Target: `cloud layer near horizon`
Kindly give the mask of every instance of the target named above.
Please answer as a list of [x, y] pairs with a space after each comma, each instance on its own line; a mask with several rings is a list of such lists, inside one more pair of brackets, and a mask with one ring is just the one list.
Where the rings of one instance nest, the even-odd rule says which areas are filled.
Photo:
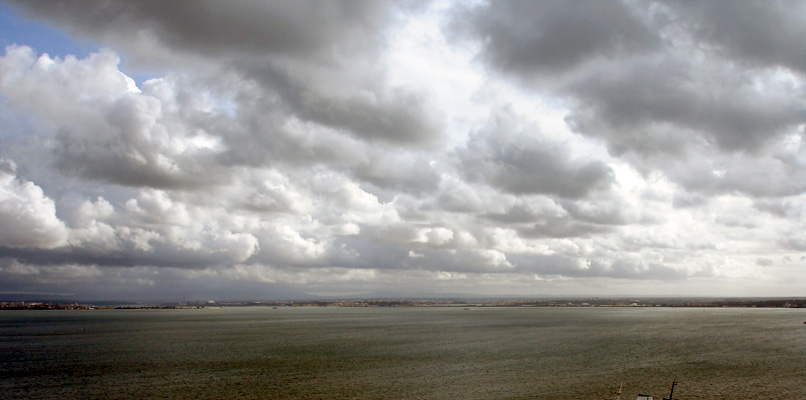
[[437, 293], [518, 294], [594, 294], [797, 295], [806, 277], [806, 44], [806, 2], [546, 2], [412, 3], [360, 2], [220, 2], [178, 3], [78, 1], [41, 7], [29, 2], [8, 3], [17, 12], [104, 46], [85, 57], [45, 55], [21, 42], [6, 48], [0, 65], [0, 293], [64, 293], [83, 298], [174, 299], [180, 293], [213, 298], [271, 298], [321, 294], [427, 295]]

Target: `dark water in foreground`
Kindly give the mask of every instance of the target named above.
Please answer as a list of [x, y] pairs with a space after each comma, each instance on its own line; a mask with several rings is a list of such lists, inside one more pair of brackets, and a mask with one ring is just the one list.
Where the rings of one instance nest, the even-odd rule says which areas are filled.
[[633, 400], [640, 391], [663, 399], [673, 378], [680, 381], [674, 396], [679, 399], [806, 399], [806, 314], [805, 310], [767, 309], [572, 309], [520, 308], [496, 309], [425, 308], [363, 309], [337, 308], [258, 308], [187, 310], [0, 311], [0, 399], [37, 398], [81, 399], [90, 398], [119, 399], [171, 398], [182, 399], [260, 398], [267, 399], [614, 399], [619, 382], [624, 381], [624, 399]]

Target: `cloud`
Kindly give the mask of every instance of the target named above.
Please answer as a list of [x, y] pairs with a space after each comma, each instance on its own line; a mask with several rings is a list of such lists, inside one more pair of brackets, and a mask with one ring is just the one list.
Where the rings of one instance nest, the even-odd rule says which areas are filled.
[[[117, 209], [105, 199], [99, 198], [94, 202], [86, 201], [71, 212], [70, 219], [74, 221], [70, 227], [47, 213], [53, 214], [53, 202], [48, 199], [39, 201], [44, 212], [36, 220], [32, 214], [27, 220], [29, 227], [4, 234], [9, 238], [3, 241], [3, 255], [31, 265], [62, 265], [67, 264], [109, 266], [153, 266], [197, 269], [243, 262], [259, 252], [259, 243], [255, 236], [240, 229], [236, 221], [224, 221], [221, 208], [203, 206], [199, 207], [176, 201], [163, 191], [147, 190], [140, 193], [137, 198], [129, 199], [122, 208]], [[38, 187], [31, 186], [36, 189], [27, 191], [37, 195]]]
[[682, 280], [688, 275], [687, 271], [680, 270], [659, 264], [651, 263], [627, 257], [618, 258], [613, 260], [591, 260], [583, 258], [574, 258], [556, 254], [550, 255], [522, 255], [513, 257], [518, 269], [545, 276], [559, 275], [569, 277], [604, 277], [620, 279], [663, 280]]
[[119, 4], [81, 2], [71, 7], [56, 6], [46, 11], [23, 2], [14, 4], [26, 13], [49, 19], [81, 34], [102, 38], [137, 54], [139, 60], [149, 60], [154, 64], [198, 63], [208, 65], [214, 77], [229, 70], [265, 90], [260, 98], [298, 118], [340, 130], [359, 139], [409, 145], [432, 143], [441, 137], [442, 115], [428, 104], [426, 93], [406, 87], [389, 85], [379, 62], [384, 44], [384, 32], [395, 23], [396, 12], [410, 12], [405, 6], [386, 2], [345, 2], [331, 1], [307, 4], [264, 3], [238, 0], [224, 6], [211, 2], [193, 6], [153, 4]]
[[524, 78], [540, 80], [574, 69], [597, 58], [612, 59], [635, 53], [656, 49], [660, 43], [660, 38], [654, 33], [622, 2], [577, 1], [571, 4], [561, 1], [522, 2], [512, 1], [492, 1], [473, 6], [457, 5], [449, 27], [452, 32], [460, 36], [481, 41], [481, 60], [498, 70]]
[[203, 167], [220, 148], [217, 139], [201, 130], [193, 129], [194, 122], [183, 117], [200, 111], [186, 108], [190, 104], [180, 104], [169, 82], [156, 80], [145, 84], [142, 92], [135, 86], [133, 81], [118, 70], [119, 58], [115, 53], [107, 50], [91, 54], [87, 59], [79, 59], [69, 56], [63, 60], [53, 59], [46, 55], [35, 58], [32, 49], [25, 47], [9, 47], [1, 62], [5, 71], [0, 88], [7, 99], [6, 104], [29, 116], [50, 143], [50, 150], [54, 156], [54, 164], [64, 173], [107, 182], [131, 186], [167, 187], [200, 186], [215, 182], [215, 175]]
[[756, 264], [763, 267], [768, 267], [774, 265], [775, 263], [773, 260], [765, 258], [759, 258], [758, 260], [757, 258]]
[[574, 216], [579, 206], [569, 201], [565, 207], [559, 202], [542, 197], [523, 198], [503, 212], [489, 213], [483, 216], [494, 222], [499, 226], [509, 226], [525, 238], [559, 238], [582, 237], [603, 233], [611, 229], [598, 221], [586, 221]]
[[415, 252], [410, 254], [406, 264], [412, 268], [421, 268], [436, 271], [456, 272], [491, 273], [511, 271], [514, 266], [507, 260], [507, 256], [502, 252], [494, 250], [473, 249], [467, 250], [441, 250], [423, 249], [422, 252]]
[[602, 161], [574, 158], [568, 145], [542, 136], [537, 127], [519, 126], [518, 117], [506, 109], [491, 115], [488, 125], [471, 137], [466, 148], [457, 150], [461, 168], [469, 180], [480, 181], [515, 194], [549, 194], [567, 198], [580, 198], [597, 191], [606, 191], [613, 182], [613, 173], [610, 167]]
[[805, 4], [797, 1], [777, 1], [761, 3], [747, 1], [734, 4], [729, 7], [724, 7], [717, 2], [707, 2], [699, 3], [680, 1], [667, 3], [672, 14], [692, 27], [691, 31], [697, 39], [727, 50], [734, 57], [750, 61], [764, 66], [773, 65], [780, 65], [802, 73], [806, 73], [806, 60], [798, 55], [806, 53], [806, 45], [801, 39], [806, 33], [806, 24], [802, 18], [806, 11]]
[[21, 43], [8, 47], [0, 62], [0, 178], [0, 292], [71, 293], [109, 298], [176, 298], [177, 290], [219, 297], [375, 293], [582, 294], [645, 293], [649, 282], [657, 294], [766, 295], [795, 292], [802, 278], [806, 192], [806, 111], [802, 54], [800, 3], [707, 4], [645, 1], [414, 3], [331, 1], [311, 3], [256, 2], [126, 3], [80, 1], [41, 8], [22, 1], [5, 3], [20, 14], [101, 45], [84, 57], [43, 55]]
[[429, 153], [378, 151], [374, 149], [367, 152], [365, 161], [363, 160], [350, 168], [352, 176], [379, 188], [384, 192], [395, 193], [399, 192], [410, 193], [430, 193], [437, 190], [442, 179], [437, 170], [433, 165], [434, 161]]
[[[794, 17], [802, 7], [788, 3], [760, 4], [745, 2], [725, 12], [718, 4], [597, 2], [585, 3], [542, 2], [537, 5], [515, 2], [482, 2], [479, 6], [455, 6], [446, 34], [478, 44], [478, 58], [492, 71], [538, 94], [549, 94], [570, 105], [565, 121], [574, 131], [590, 137], [604, 139], [611, 156], [622, 157], [647, 173], [658, 169], [691, 190], [761, 192], [787, 195], [803, 189], [784, 190], [784, 185], [749, 186], [746, 174], [707, 182], [691, 182], [710, 175], [688, 170], [683, 164], [712, 159], [744, 159], [723, 168], [734, 172], [757, 156], [797, 137], [806, 121], [802, 60], [792, 55], [804, 53], [798, 33], [806, 29], [801, 18]], [[666, 164], [667, 157], [680, 163]], [[760, 164], [777, 164], [764, 159]]]
[[213, 300], [225, 301], [309, 299], [308, 295], [292, 285], [281, 285], [260, 278], [271, 274], [271, 270], [260, 268], [245, 272], [245, 268], [235, 267], [228, 269], [208, 269], [196, 270], [150, 267], [101, 267], [81, 265], [70, 265], [36, 266], [0, 259], [0, 294], [7, 298], [24, 298], [74, 301], [78, 300], [93, 302], [99, 299], [120, 299], [145, 303], [185, 301], [191, 303]]
[[[715, 146], [717, 151], [754, 151], [787, 133], [806, 120], [803, 103], [794, 99], [803, 91], [787, 82], [780, 81], [774, 72], [758, 71], [738, 71], [732, 62], [705, 55], [703, 60], [692, 59], [673, 52], [665, 56], [623, 61], [609, 65], [602, 65], [600, 69], [568, 85], [566, 89], [579, 104], [568, 120], [578, 131], [590, 135], [606, 137], [612, 152], [664, 153], [670, 151], [681, 152], [691, 146]], [[747, 79], [750, 72], [755, 72], [752, 79]]]
[[[426, 145], [436, 142], [440, 138], [443, 125], [440, 114], [429, 101], [426, 93], [415, 91], [406, 87], [377, 87], [373, 82], [355, 82], [359, 86], [365, 86], [363, 90], [332, 88], [317, 88], [306, 86], [307, 76], [300, 78], [293, 76], [289, 72], [272, 70], [264, 67], [247, 71], [249, 77], [259, 84], [270, 90], [276, 90], [285, 104], [296, 117], [346, 132], [356, 138], [373, 142], [377, 141], [402, 145]], [[318, 71], [317, 74], [325, 74], [329, 71]]]
[[59, 247], [66, 244], [68, 231], [65, 225], [56, 215], [55, 203], [43, 193], [42, 189], [33, 183], [19, 179], [16, 175], [16, 165], [12, 160], [0, 159], [0, 247], [46, 249]]
[[[373, 47], [378, 39], [373, 33], [382, 27], [386, 19], [390, 18], [388, 5], [383, 2], [366, 3], [357, 1], [343, 2], [328, 1], [315, 4], [271, 2], [236, 1], [226, 5], [208, 1], [193, 7], [177, 4], [119, 4], [91, 1], [79, 1], [71, 6], [56, 4], [47, 8], [32, 7], [24, 2], [16, 2], [15, 6], [29, 14], [51, 19], [83, 34], [107, 36], [119, 40], [143, 40], [139, 36], [148, 36], [169, 48], [215, 55], [239, 54], [243, 52], [311, 56], [321, 53], [363, 51], [367, 47]], [[125, 37], [130, 33], [135, 33], [134, 37]]]
[[667, 170], [667, 176], [688, 190], [708, 194], [726, 194], [738, 192], [760, 199], [772, 197], [784, 197], [802, 194], [806, 189], [806, 165], [801, 161], [806, 153], [806, 141], [797, 135], [789, 135], [770, 145], [767, 152], [760, 154], [734, 153], [721, 153], [713, 154], [700, 150], [693, 150], [689, 156], [673, 157], [658, 155], [649, 160], [639, 160], [634, 163], [642, 168]]

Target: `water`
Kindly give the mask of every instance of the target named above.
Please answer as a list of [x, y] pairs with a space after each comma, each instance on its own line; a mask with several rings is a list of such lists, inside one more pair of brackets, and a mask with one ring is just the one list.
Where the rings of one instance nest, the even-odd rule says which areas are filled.
[[624, 399], [634, 399], [638, 392], [664, 398], [673, 378], [680, 382], [674, 394], [677, 399], [806, 399], [806, 313], [802, 310], [770, 309], [502, 308], [465, 310], [457, 308], [259, 308], [184, 310], [5, 311], [0, 313], [0, 398], [119, 399], [170, 398], [185, 399], [261, 398], [266, 399], [614, 399], [619, 383], [623, 381]]

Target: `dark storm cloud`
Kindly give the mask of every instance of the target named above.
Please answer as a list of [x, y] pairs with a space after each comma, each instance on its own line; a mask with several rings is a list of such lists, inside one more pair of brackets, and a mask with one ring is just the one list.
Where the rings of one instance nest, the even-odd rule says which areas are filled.
[[509, 109], [494, 113], [486, 127], [470, 137], [466, 147], [457, 151], [460, 162], [461, 169], [470, 180], [484, 182], [490, 185], [514, 194], [547, 194], [570, 198], [584, 197], [595, 191], [606, 191], [613, 183], [613, 170], [602, 161], [573, 157], [567, 144], [543, 137], [536, 127], [519, 128], [517, 118]]
[[614, 58], [627, 54], [655, 49], [661, 40], [637, 19], [626, 5], [620, 2], [589, 0], [572, 2], [556, 0], [544, 1], [491, 1], [475, 7], [458, 6], [449, 28], [457, 34], [481, 40], [482, 46], [482, 59], [497, 69], [526, 78], [543, 78], [542, 74], [561, 74], [597, 57]]

